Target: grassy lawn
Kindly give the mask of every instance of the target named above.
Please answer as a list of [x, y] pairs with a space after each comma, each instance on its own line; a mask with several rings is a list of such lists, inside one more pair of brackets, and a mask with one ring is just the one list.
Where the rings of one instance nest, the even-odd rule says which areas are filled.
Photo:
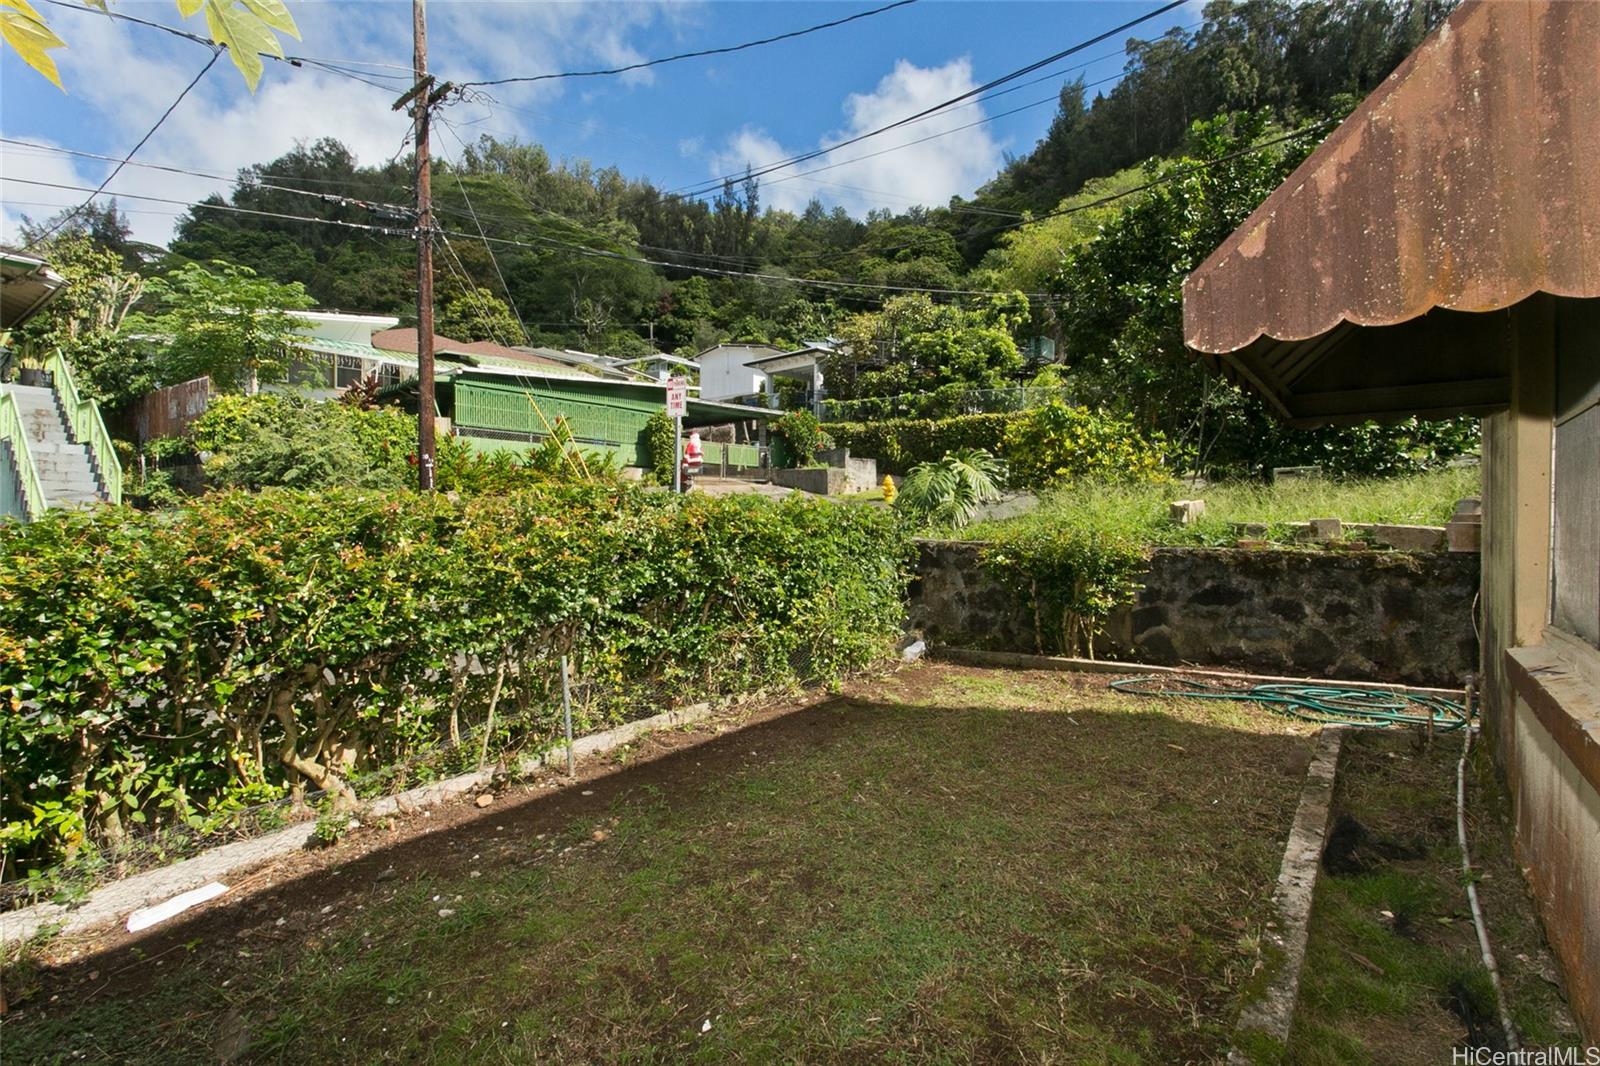
[[[998, 525], [1080, 522], [1101, 528], [1131, 531], [1153, 545], [1231, 544], [1238, 538], [1233, 523], [1265, 524], [1269, 540], [1289, 540], [1289, 524], [1334, 516], [1347, 524], [1367, 523], [1444, 525], [1459, 499], [1480, 494], [1480, 473], [1477, 467], [1447, 469], [1403, 478], [1343, 481], [1316, 478], [1286, 479], [1270, 484], [1247, 482], [1219, 483], [1200, 490], [1166, 485], [1101, 486], [1062, 489], [1045, 497], [1037, 511], [995, 523], [976, 523], [957, 534], [967, 539], [988, 539]], [[1168, 503], [1179, 498], [1203, 498], [1207, 513], [1189, 527], [1174, 526], [1168, 519]]]
[[394, 845], [263, 890], [128, 947], [44, 968], [26, 982], [0, 1037], [6, 1062], [376, 1061], [882, 1061], [1205, 1062], [1225, 1054], [1239, 994], [1257, 966], [1259, 937], [1311, 746], [1304, 726], [1242, 706], [1144, 700], [1108, 693], [1101, 678], [986, 671], [928, 665], [853, 685], [828, 703], [738, 729], [552, 795], [511, 791], [478, 819]]
[[[1304, 1065], [1450, 1062], [1451, 1049], [1459, 1045], [1503, 1047], [1492, 988], [1481, 961], [1463, 884], [1455, 828], [1455, 771], [1460, 739], [1448, 736], [1428, 752], [1417, 749], [1408, 736], [1364, 733], [1347, 738], [1336, 799], [1334, 844], [1317, 891], [1307, 958], [1288, 1061]], [[1553, 980], [1555, 971], [1512, 852], [1506, 799], [1484, 758], [1475, 754], [1469, 779], [1469, 837], [1480, 896], [1513, 1021], [1528, 1048], [1576, 1045], [1580, 1040]]]

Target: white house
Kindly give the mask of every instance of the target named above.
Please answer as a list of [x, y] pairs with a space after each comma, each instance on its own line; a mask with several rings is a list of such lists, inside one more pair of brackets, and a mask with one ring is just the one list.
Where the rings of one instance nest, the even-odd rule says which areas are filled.
[[289, 384], [319, 399], [333, 396], [372, 375], [385, 385], [397, 383], [405, 376], [415, 372], [415, 356], [374, 347], [374, 333], [395, 328], [400, 323], [396, 317], [319, 311], [293, 311], [293, 315], [304, 322], [305, 338], [296, 344], [302, 353], [290, 369]]
[[834, 351], [831, 341], [811, 341], [796, 349], [785, 350], [769, 344], [747, 343], [720, 344], [699, 353], [701, 398], [723, 402], [755, 403], [776, 407], [779, 378], [799, 381], [803, 385], [805, 406], [818, 412], [825, 393], [822, 360]]
[[723, 343], [704, 350], [694, 358], [700, 367], [700, 394], [703, 399], [721, 402], [764, 403], [769, 386], [767, 375], [749, 365], [751, 361], [779, 354], [782, 350], [775, 346], [761, 343]]

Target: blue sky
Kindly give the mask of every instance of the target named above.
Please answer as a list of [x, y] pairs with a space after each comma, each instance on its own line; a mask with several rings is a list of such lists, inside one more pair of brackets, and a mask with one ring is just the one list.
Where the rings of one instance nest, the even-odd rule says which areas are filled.
[[[481, 133], [541, 142], [555, 158], [587, 158], [673, 190], [837, 141], [916, 111], [1150, 11], [1157, 2], [920, 0], [917, 4], [812, 35], [732, 55], [688, 60], [626, 75], [489, 88], [490, 99], [452, 105], [434, 143], [447, 157]], [[881, 0], [818, 3], [789, 0], [545, 3], [432, 0], [428, 7], [432, 68], [458, 82], [612, 65], [773, 35], [878, 6]], [[797, 209], [813, 196], [859, 215], [871, 208], [943, 203], [953, 193], [968, 193], [995, 173], [1006, 152], [1025, 153], [1046, 130], [1060, 83], [1080, 74], [1092, 82], [1121, 72], [1121, 35], [1041, 72], [1051, 78], [836, 152], [763, 182], [765, 204]], [[118, 156], [124, 154], [207, 61], [205, 48], [146, 28], [40, 2], [39, 7], [69, 47], [56, 53], [67, 92], [62, 94], [7, 51], [0, 53], [0, 136]], [[177, 109], [136, 159], [225, 175], [323, 135], [341, 138], [366, 162], [382, 162], [401, 148], [407, 121], [389, 110], [394, 93], [316, 70], [270, 63], [254, 96], [224, 59]], [[361, 63], [379, 81], [403, 82], [410, 59], [410, 4], [391, 0], [291, 3], [303, 40], [284, 42], [290, 54]], [[71, 192], [21, 184], [23, 178], [69, 185], [98, 185], [111, 164], [0, 144], [0, 238], [11, 238], [18, 215], [43, 216], [75, 199]], [[224, 182], [128, 167], [111, 190], [190, 201], [227, 187]], [[123, 200], [139, 237], [163, 242], [170, 233], [176, 206]], [[172, 0], [119, 0], [114, 9], [171, 25], [183, 25]], [[1145, 37], [1199, 20], [1197, 3], [1170, 12], [1131, 31]], [[945, 136], [867, 159], [866, 154], [946, 131]], [[1037, 102], [1036, 106], [965, 129], [959, 127]], [[826, 166], [809, 178], [791, 175]]]

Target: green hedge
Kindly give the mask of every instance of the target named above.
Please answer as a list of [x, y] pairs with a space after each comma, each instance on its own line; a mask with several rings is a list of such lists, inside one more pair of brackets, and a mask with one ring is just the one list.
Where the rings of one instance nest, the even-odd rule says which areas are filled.
[[0, 523], [0, 746], [6, 753], [0, 844], [27, 867], [158, 824], [212, 825], [237, 808], [317, 789], [348, 801], [352, 781], [480, 726], [496, 693], [500, 718], [482, 733], [495, 751], [554, 738], [559, 722], [556, 658], [570, 652], [586, 688], [578, 712], [580, 729], [656, 712], [672, 701], [793, 681], [834, 678], [883, 654], [901, 627], [908, 543], [891, 513], [819, 502], [673, 496], [619, 487], [553, 487], [465, 499], [366, 490], [221, 492], [157, 516], [122, 508], [53, 513], [29, 526]]
[[853, 456], [876, 458], [884, 472], [904, 473], [919, 463], [937, 461], [949, 453], [964, 449], [984, 449], [998, 456], [1003, 456], [1006, 428], [1028, 412], [959, 416], [946, 419], [902, 419], [873, 422], [830, 423], [826, 427], [836, 446], [849, 448]]
[[956, 451], [982, 449], [1003, 460], [1009, 468], [1008, 481], [1014, 486], [1040, 488], [1070, 480], [1146, 480], [1164, 475], [1173, 458], [1161, 437], [1145, 438], [1129, 419], [1054, 400], [1035, 408], [1017, 412], [970, 415], [937, 420], [909, 419], [862, 423], [840, 423], [827, 426], [838, 445], [848, 447], [855, 456], [876, 458], [884, 470], [903, 473], [922, 462], [935, 462]]

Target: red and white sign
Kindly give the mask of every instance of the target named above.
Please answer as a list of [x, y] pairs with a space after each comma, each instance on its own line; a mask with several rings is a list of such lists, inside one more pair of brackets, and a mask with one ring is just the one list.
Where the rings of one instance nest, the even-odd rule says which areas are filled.
[[669, 417], [678, 418], [684, 417], [686, 413], [687, 393], [687, 380], [681, 377], [672, 377], [668, 382], [666, 393], [666, 412]]

